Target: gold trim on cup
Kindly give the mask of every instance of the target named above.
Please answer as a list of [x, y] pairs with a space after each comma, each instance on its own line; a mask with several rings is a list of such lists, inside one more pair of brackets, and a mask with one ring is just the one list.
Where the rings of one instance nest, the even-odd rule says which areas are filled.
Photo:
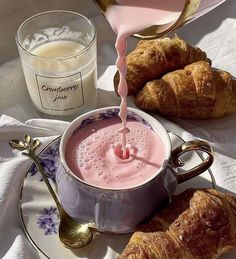
[[[166, 140], [168, 140], [168, 148], [166, 143], [165, 145], [167, 152], [168, 150], [168, 155], [159, 169], [155, 172], [154, 176], [153, 176], [145, 182], [139, 185], [130, 187], [122, 188], [114, 188], [102, 187], [98, 187], [92, 184], [88, 183], [73, 173], [69, 167], [66, 161], [65, 156], [62, 145], [60, 144], [59, 150], [60, 154], [60, 161], [64, 171], [78, 183], [93, 189], [104, 192], [121, 192], [139, 189], [144, 187], [146, 185], [150, 184], [150, 182], [154, 180], [157, 175], [160, 175], [164, 173], [167, 166], [170, 163], [171, 159], [171, 140], [167, 130], [165, 128], [158, 120], [154, 120], [156, 124], [158, 124], [160, 128], [162, 128], [163, 132], [166, 136]], [[75, 119], [67, 126], [62, 135], [62, 140], [63, 142], [66, 134], [67, 134], [66, 131], [74, 124], [76, 125], [78, 122], [87, 117], [98, 112], [105, 111], [108, 109], [116, 109], [120, 107], [118, 106], [111, 106], [109, 107], [105, 107], [96, 109], [88, 112], [80, 116]], [[128, 106], [128, 111], [134, 112], [137, 115], [142, 117], [140, 114], [151, 117], [152, 116], [142, 111], [135, 108], [129, 107]]]

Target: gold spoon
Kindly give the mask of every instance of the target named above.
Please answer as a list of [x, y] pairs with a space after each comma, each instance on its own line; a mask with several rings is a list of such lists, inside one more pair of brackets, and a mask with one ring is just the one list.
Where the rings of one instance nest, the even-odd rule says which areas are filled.
[[22, 152], [23, 155], [27, 156], [32, 159], [42, 176], [45, 183], [46, 183], [47, 187], [55, 202], [59, 212], [60, 221], [59, 226], [59, 238], [66, 248], [72, 249], [76, 249], [81, 248], [90, 243], [93, 237], [93, 233], [90, 228], [94, 229], [94, 226], [87, 224], [83, 224], [79, 223], [69, 216], [62, 207], [59, 201], [57, 196], [51, 186], [42, 166], [41, 166], [39, 161], [35, 153], [36, 148], [40, 146], [40, 141], [37, 139], [33, 140], [30, 135], [25, 135], [24, 140], [11, 140], [9, 143], [12, 147], [22, 151], [26, 150], [28, 152]]

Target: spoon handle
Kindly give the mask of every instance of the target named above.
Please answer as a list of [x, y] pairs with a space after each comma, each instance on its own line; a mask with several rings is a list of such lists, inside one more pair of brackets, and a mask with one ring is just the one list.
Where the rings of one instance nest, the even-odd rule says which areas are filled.
[[22, 152], [23, 155], [27, 156], [33, 160], [45, 183], [51, 195], [54, 200], [59, 211], [60, 214], [62, 210], [62, 208], [59, 201], [57, 196], [54, 191], [47, 177], [43, 168], [40, 163], [38, 158], [35, 153], [36, 148], [40, 146], [41, 142], [37, 139], [33, 141], [32, 142], [32, 138], [28, 135], [25, 135], [24, 139], [22, 141], [20, 140], [11, 140], [9, 143], [12, 147], [17, 149], [21, 151], [25, 151], [26, 150], [28, 152]]
[[32, 159], [40, 173], [45, 183], [46, 184], [49, 191], [56, 204], [59, 211], [60, 211], [61, 207], [60, 203], [59, 202], [58, 198], [53, 189], [45, 173], [43, 168], [40, 163], [34, 151], [30, 152], [29, 153], [29, 157]]

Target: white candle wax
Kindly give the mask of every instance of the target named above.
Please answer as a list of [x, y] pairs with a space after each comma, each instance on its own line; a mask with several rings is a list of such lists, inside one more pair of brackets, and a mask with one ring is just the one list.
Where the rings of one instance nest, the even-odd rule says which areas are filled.
[[77, 114], [95, 107], [96, 103], [96, 48], [95, 44], [85, 55], [78, 54], [83, 52], [84, 46], [78, 42], [66, 40], [56, 40], [58, 41], [47, 42], [33, 49], [31, 52], [34, 56], [29, 58], [30, 59], [25, 58], [22, 60], [25, 77], [30, 96], [34, 104], [39, 111], [52, 115], [68, 115], [76, 113]]

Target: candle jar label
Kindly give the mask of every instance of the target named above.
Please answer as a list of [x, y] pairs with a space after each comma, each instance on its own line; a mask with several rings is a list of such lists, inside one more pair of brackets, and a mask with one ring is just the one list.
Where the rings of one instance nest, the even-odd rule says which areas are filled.
[[79, 71], [78, 73], [64, 77], [52, 77], [35, 74], [40, 99], [41, 107], [44, 109], [58, 111], [62, 111], [71, 110], [80, 107], [84, 105], [84, 97], [82, 79], [81, 74]]

